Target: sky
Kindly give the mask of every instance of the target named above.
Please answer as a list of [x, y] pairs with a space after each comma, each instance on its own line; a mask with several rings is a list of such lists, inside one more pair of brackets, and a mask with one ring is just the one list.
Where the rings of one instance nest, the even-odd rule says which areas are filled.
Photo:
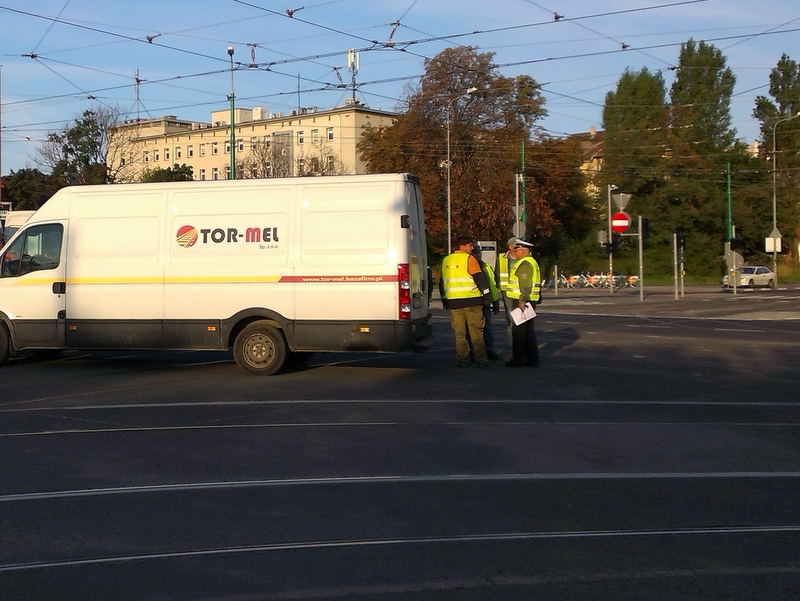
[[[358, 51], [356, 99], [373, 109], [399, 111], [410, 86], [417, 86], [426, 61], [450, 46], [476, 46], [480, 52], [492, 52], [500, 75], [529, 75], [541, 84], [548, 116], [537, 124], [555, 137], [602, 128], [602, 103], [626, 69], [659, 71], [671, 86], [681, 45], [690, 39], [706, 41], [722, 51], [737, 81], [730, 109], [738, 138], [749, 143], [759, 138], [759, 123], [751, 117], [756, 96], [768, 96], [769, 74], [784, 53], [800, 61], [800, 3], [795, 0], [492, 0], [214, 0], [121, 2], [105, 0], [0, 0], [0, 174], [36, 166], [37, 150], [49, 132], [62, 129], [87, 110], [100, 106], [121, 111], [126, 119], [174, 116], [185, 120], [210, 122], [210, 111], [227, 109], [232, 73], [236, 107], [263, 107], [269, 114], [314, 106], [321, 110], [340, 105], [352, 94], [348, 50]], [[233, 47], [233, 70], [227, 47]]]

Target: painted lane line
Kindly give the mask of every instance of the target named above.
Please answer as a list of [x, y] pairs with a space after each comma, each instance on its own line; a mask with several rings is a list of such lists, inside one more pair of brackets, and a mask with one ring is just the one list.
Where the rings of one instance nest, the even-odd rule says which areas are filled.
[[646, 480], [683, 480], [800, 479], [800, 472], [762, 472], [665, 472], [643, 473], [621, 472], [611, 473], [538, 473], [494, 474], [470, 474], [362, 476], [281, 479], [186, 483], [56, 491], [0, 495], [0, 503], [9, 503], [59, 499], [67, 499], [121, 495], [206, 490], [224, 490], [242, 488], [260, 488], [306, 486], [411, 483], [441, 483], [571, 481]]
[[704, 427], [746, 427], [793, 428], [800, 427], [800, 422], [770, 422], [716, 421], [644, 421], [640, 420], [622, 421], [581, 421], [545, 419], [525, 420], [469, 421], [439, 420], [389, 421], [289, 422], [267, 423], [211, 424], [171, 426], [72, 428], [2, 433], [0, 439], [5, 439], [68, 435], [198, 431], [253, 429], [289, 429], [316, 428], [413, 427], [427, 426], [436, 427], [498, 427], [543, 426], [547, 427], [568, 426], [678, 426], [683, 427], [688, 425]]
[[63, 412], [130, 409], [177, 408], [257, 406], [286, 405], [350, 405], [365, 404], [378, 405], [382, 404], [403, 405], [440, 405], [444, 404], [465, 405], [555, 405], [600, 406], [604, 405], [621, 406], [678, 406], [711, 407], [800, 407], [800, 401], [703, 401], [681, 400], [601, 400], [558, 399], [446, 399], [298, 399], [207, 401], [188, 401], [160, 403], [136, 403], [109, 405], [87, 405], [67, 407], [0, 409], [0, 413]]
[[376, 539], [296, 542], [178, 551], [162, 553], [141, 554], [109, 557], [0, 565], [0, 573], [82, 566], [93, 566], [106, 564], [139, 561], [204, 557], [239, 554], [307, 550], [421, 545], [428, 544], [453, 544], [499, 542], [512, 542], [542, 540], [631, 538], [660, 537], [778, 534], [800, 532], [800, 525], [781, 526], [740, 526], [667, 530], [617, 530], [505, 533]]

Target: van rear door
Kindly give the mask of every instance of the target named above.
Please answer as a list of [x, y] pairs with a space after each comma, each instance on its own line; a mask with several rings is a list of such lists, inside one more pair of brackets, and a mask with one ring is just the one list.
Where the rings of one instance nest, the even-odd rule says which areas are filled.
[[415, 181], [407, 180], [405, 184], [405, 194], [410, 226], [406, 230], [408, 238], [408, 254], [410, 263], [412, 312], [411, 316], [412, 320], [427, 318], [429, 310], [430, 284], [428, 276], [427, 251], [426, 235], [421, 193]]

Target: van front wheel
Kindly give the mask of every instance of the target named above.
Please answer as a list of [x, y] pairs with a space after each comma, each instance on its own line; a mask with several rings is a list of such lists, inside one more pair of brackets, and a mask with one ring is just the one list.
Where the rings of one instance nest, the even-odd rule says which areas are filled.
[[252, 374], [261, 375], [272, 375], [283, 367], [287, 357], [287, 346], [283, 334], [276, 328], [261, 321], [257, 321], [247, 326], [238, 334], [234, 342], [233, 349], [235, 361], [240, 368]]
[[7, 359], [9, 355], [10, 351], [10, 337], [8, 331], [4, 323], [0, 323], [0, 365], [4, 363]]

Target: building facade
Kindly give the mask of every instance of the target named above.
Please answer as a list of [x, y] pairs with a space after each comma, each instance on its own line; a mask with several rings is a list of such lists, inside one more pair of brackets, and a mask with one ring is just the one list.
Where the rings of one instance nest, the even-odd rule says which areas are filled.
[[[234, 110], [234, 139], [235, 177], [240, 178], [275, 177], [366, 173], [356, 148], [365, 127], [390, 127], [398, 116], [394, 113], [370, 109], [356, 104], [320, 111], [314, 107], [288, 113], [268, 113], [259, 107], [252, 109], [239, 108]], [[231, 157], [230, 109], [212, 112], [210, 123], [186, 121], [173, 116], [151, 119], [126, 121], [110, 129], [107, 163], [114, 182], [138, 182], [145, 171], [169, 168], [176, 164], [190, 166], [195, 180], [229, 179], [230, 175]]]

